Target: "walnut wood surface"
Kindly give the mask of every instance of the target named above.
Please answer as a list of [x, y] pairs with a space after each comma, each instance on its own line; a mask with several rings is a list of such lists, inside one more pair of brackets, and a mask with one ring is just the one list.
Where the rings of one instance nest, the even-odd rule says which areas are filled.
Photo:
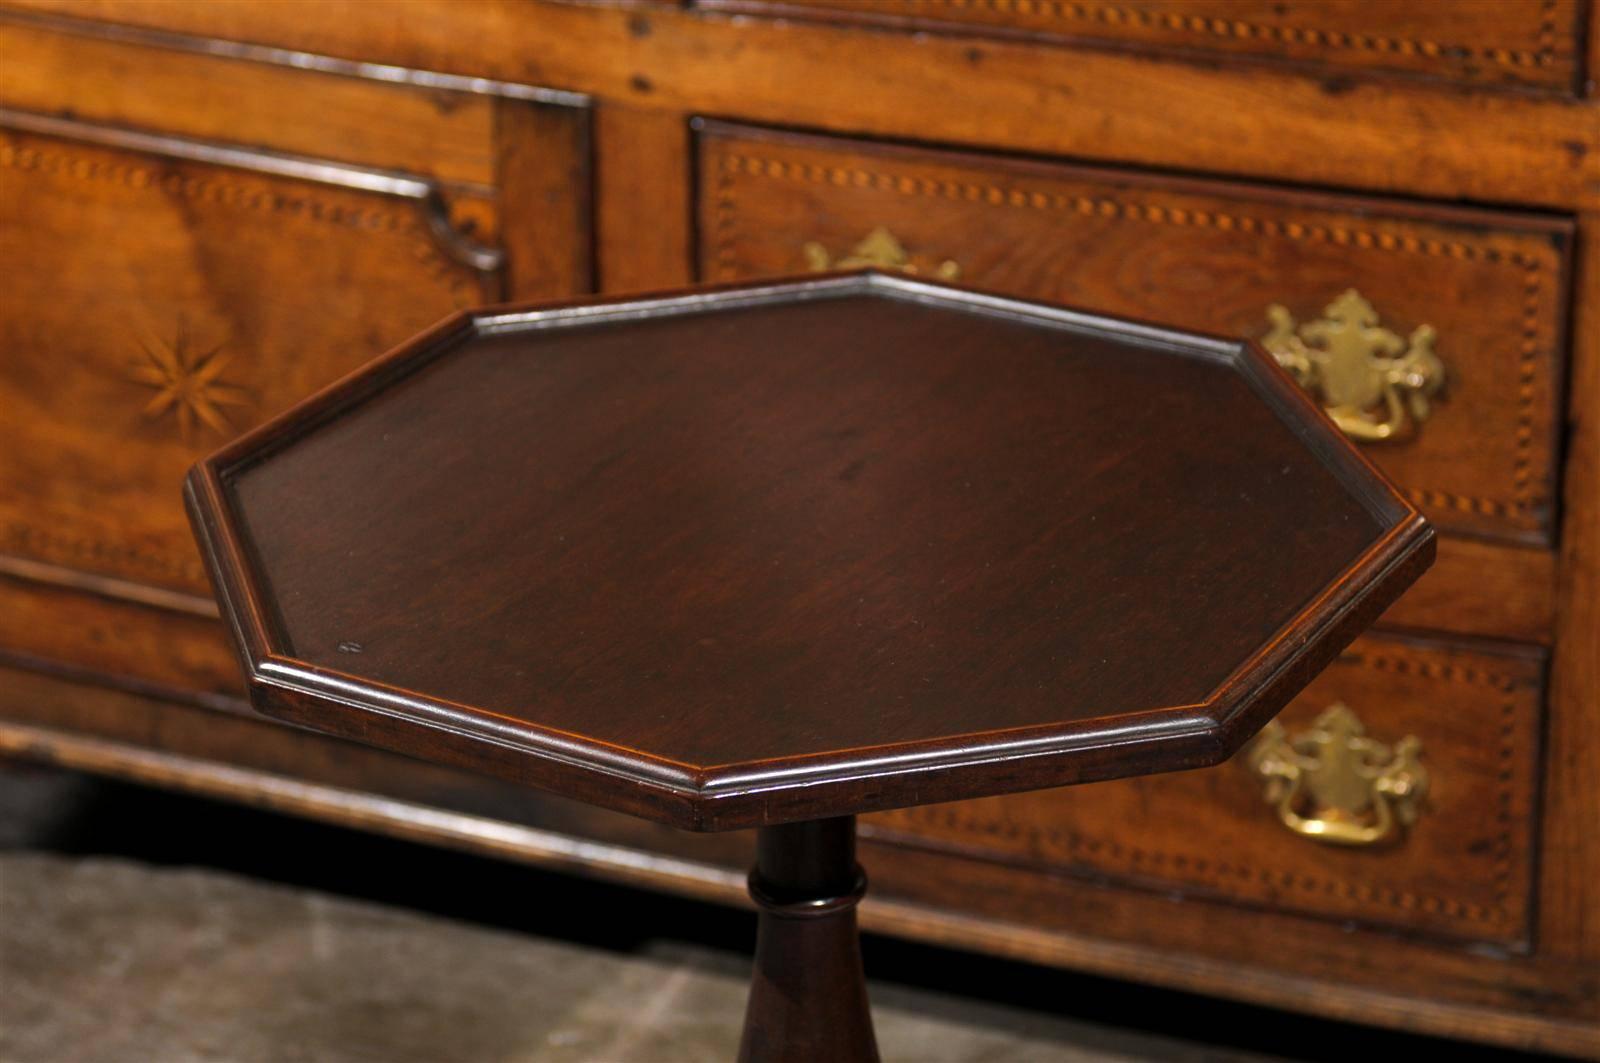
[[600, 290], [611, 292], [649, 291], [687, 286], [693, 280], [692, 159], [689, 123], [683, 115], [610, 103], [595, 108], [597, 155], [595, 162], [596, 198], [595, 236], [602, 270]]
[[1193, 766], [1225, 756], [1420, 572], [1432, 555], [1432, 533], [1261, 355], [1241, 346], [867, 274], [696, 297], [451, 321], [209, 459], [191, 480], [189, 499], [262, 710], [425, 755], [439, 755], [689, 826], [716, 829]]
[[1584, 0], [1450, 0], [1446, 3], [1373, 3], [1369, 0], [996, 0], [975, 3], [971, 0], [690, 0], [695, 7], [785, 18], [821, 18], [908, 31], [974, 32], [1166, 52], [1260, 60], [1331, 73], [1419, 75], [1471, 85], [1536, 88], [1559, 93], [1573, 93], [1583, 57]]
[[494, 97], [433, 89], [156, 46], [136, 40], [95, 38], [28, 23], [0, 22], [0, 98], [6, 106], [125, 128], [158, 130], [203, 141], [239, 143], [347, 163], [400, 170], [484, 190], [495, 187]]
[[865, 818], [862, 829], [872, 838], [1042, 874], [1091, 874], [1120, 882], [1302, 913], [1408, 933], [1457, 938], [1525, 951], [1532, 941], [1533, 884], [1544, 658], [1520, 647], [1446, 642], [1370, 634], [1358, 639], [1277, 717], [1291, 735], [1301, 733], [1331, 704], [1342, 701], [1359, 715], [1370, 737], [1389, 746], [1409, 734], [1418, 737], [1431, 784], [1428, 799], [1414, 827], [1374, 849], [1320, 845], [1286, 830], [1241, 757], [1212, 770], [1116, 781], [1090, 786], [903, 810]]
[[[587, 182], [587, 113], [571, 95], [388, 70], [386, 80], [162, 47], [140, 37], [103, 39], [0, 21], [0, 289], [0, 339], [6, 351], [0, 373], [0, 569], [30, 582], [0, 585], [0, 636], [7, 648], [193, 691], [235, 693], [234, 679], [215, 670], [220, 631], [193, 618], [215, 612], [175, 486], [193, 460], [448, 312], [501, 297], [569, 294], [593, 287], [586, 204], [568, 191]], [[307, 306], [335, 289], [347, 292], [337, 322], [317, 322]], [[108, 598], [158, 607], [123, 610]]]
[[[1160, 61], [1137, 50], [1072, 49], [947, 34], [893, 37], [846, 27], [770, 19], [737, 19], [675, 5], [526, 3], [522, 0], [325, 3], [316, 18], [284, 19], [273, 4], [214, 4], [180, 0], [5, 0], [4, 6], [374, 61], [557, 86], [656, 109], [882, 137], [945, 142], [1223, 174], [1257, 173], [1288, 182], [1569, 209], [1600, 205], [1600, 127], [1595, 100], [1533, 99], [1514, 92], [1456, 91], [1252, 63]], [[1414, 5], [1373, 2], [1368, 17], [1378, 22]]]
[[[401, 196], [277, 176], [90, 141], [101, 127], [76, 122], [49, 136], [0, 125], [0, 284], [6, 293], [0, 335], [6, 354], [0, 363], [0, 472], [0, 550], [11, 556], [134, 585], [201, 596], [207, 587], [173, 487], [196, 457], [361, 363], [372, 345], [393, 343], [452, 309], [482, 302], [486, 277], [456, 261], [434, 240], [425, 208]], [[314, 325], [311, 307], [355, 273], [366, 276], [384, 295], [351, 300], [337, 321]]]
[[[1600, 801], [1600, 653], [1600, 240], [1589, 238], [1580, 268], [1568, 428], [1567, 505], [1564, 515], [1558, 606], [1558, 636], [1552, 666], [1543, 814], [1545, 855], [1541, 868], [1541, 933], [1546, 949], [1558, 956], [1573, 958], [1600, 974], [1600, 832], [1593, 830], [1593, 810]], [[1583, 217], [1587, 232], [1600, 234], [1600, 212]], [[1591, 1015], [1600, 1016], [1600, 1004]]]

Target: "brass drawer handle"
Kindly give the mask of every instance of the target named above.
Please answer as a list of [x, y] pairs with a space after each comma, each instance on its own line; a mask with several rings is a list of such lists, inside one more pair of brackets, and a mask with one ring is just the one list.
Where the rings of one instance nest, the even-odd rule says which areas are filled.
[[1326, 307], [1323, 317], [1299, 326], [1285, 306], [1271, 305], [1266, 314], [1271, 327], [1261, 344], [1322, 404], [1332, 420], [1352, 439], [1368, 442], [1404, 439], [1431, 414], [1430, 400], [1445, 383], [1445, 367], [1432, 348], [1437, 334], [1431, 325], [1420, 325], [1405, 339], [1380, 325], [1377, 311], [1355, 290], [1350, 288]]
[[1275, 807], [1280, 820], [1293, 832], [1329, 844], [1368, 846], [1399, 838], [1415, 821], [1429, 786], [1428, 774], [1419, 761], [1422, 746], [1416, 736], [1406, 736], [1391, 747], [1366, 736], [1364, 725], [1352, 710], [1339, 701], [1320, 714], [1308, 730], [1290, 737], [1279, 722], [1269, 723], [1247, 749], [1245, 764], [1263, 782], [1265, 801]]
[[[820, 242], [809, 241], [801, 248], [811, 271], [819, 271], [868, 267], [917, 275], [921, 270], [899, 240], [885, 228], [880, 226], [874, 229], [845, 255], [835, 259]], [[930, 275], [940, 279], [955, 280], [960, 274], [960, 266], [952, 260], [944, 260], [935, 266]]]

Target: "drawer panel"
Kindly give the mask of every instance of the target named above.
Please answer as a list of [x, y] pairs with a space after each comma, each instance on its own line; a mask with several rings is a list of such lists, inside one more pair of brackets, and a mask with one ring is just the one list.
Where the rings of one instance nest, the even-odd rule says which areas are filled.
[[884, 25], [910, 30], [961, 31], [1029, 38], [1097, 43], [1157, 51], [1263, 59], [1321, 71], [1418, 75], [1468, 85], [1528, 87], [1563, 93], [1574, 92], [1580, 68], [1585, 0], [1453, 0], [1447, 3], [1385, 3], [1369, 0], [994, 0], [697, 0], [699, 6], [752, 13]]
[[[1381, 748], [1368, 752], [1368, 765], [1395, 768], [1401, 740], [1413, 735], [1421, 750], [1412, 759], [1426, 774], [1425, 795], [1409, 828], [1398, 823], [1373, 844], [1333, 845], [1292, 831], [1279, 805], [1265, 800], [1262, 776], [1250, 765], [1249, 749], [1219, 768], [895, 812], [871, 816], [866, 829], [877, 839], [960, 854], [1041, 872], [1086, 876], [1330, 918], [1521, 946], [1528, 936], [1543, 660], [1533, 653], [1369, 636], [1359, 640], [1281, 714], [1284, 737], [1297, 741], [1308, 772], [1321, 771], [1364, 792], [1370, 784], [1332, 754], [1357, 740], [1342, 729], [1343, 714], [1327, 715], [1331, 705], [1346, 705]], [[1303, 786], [1287, 807], [1304, 820], [1341, 822], [1367, 834], [1378, 832], [1382, 820], [1372, 808], [1337, 815], [1338, 803]]]
[[1370, 444], [1369, 452], [1443, 528], [1501, 540], [1545, 544], [1551, 533], [1570, 221], [1339, 196], [1294, 194], [1234, 183], [1188, 180], [756, 130], [707, 122], [700, 132], [700, 270], [705, 279], [721, 280], [867, 262], [886, 263], [987, 288], [1296, 347], [1331, 363], [1324, 405], [1335, 399], [1352, 356], [1357, 373], [1403, 375], [1431, 350], [1439, 359], [1444, 388], [1421, 409], [1402, 385], [1378, 390], [1360, 417], [1398, 429], [1395, 438]]
[[239, 684], [183, 511], [179, 485], [195, 459], [450, 312], [492, 300], [578, 293], [592, 287], [586, 196], [589, 116], [583, 98], [532, 87], [474, 80], [58, 20], [0, 17], [0, 93], [0, 364], [0, 654], [192, 696], [237, 697]]
[[112, 126], [155, 130], [196, 139], [249, 144], [277, 151], [409, 172], [447, 181], [488, 187], [494, 180], [494, 97], [232, 58], [226, 55], [88, 36], [93, 24], [68, 33], [59, 24], [37, 25], [0, 10], [0, 101], [19, 110], [60, 115]]
[[92, 142], [100, 131], [79, 125], [80, 138], [0, 129], [0, 163], [7, 194], [0, 198], [0, 284], [9, 293], [0, 331], [7, 355], [0, 365], [0, 402], [9, 412], [0, 427], [0, 549], [7, 554], [99, 576], [199, 596], [208, 592], [178, 495], [191, 461], [454, 309], [483, 301], [493, 278], [455, 260], [430, 234], [425, 210], [406, 198]]
[[517, 175], [524, 158], [563, 180], [578, 160], [557, 150], [581, 139], [539, 141], [548, 112], [520, 103], [505, 108], [538, 121], [502, 124], [532, 136], [500, 187], [449, 190], [408, 175], [6, 111], [0, 115], [0, 288], [6, 292], [0, 323], [0, 612], [0, 650], [189, 691], [233, 693], [239, 684], [227, 652], [181, 502], [181, 478], [195, 459], [454, 310], [496, 300], [504, 292], [564, 294], [587, 267], [534, 228], [503, 234], [516, 213], [502, 209], [500, 192], [539, 186]]

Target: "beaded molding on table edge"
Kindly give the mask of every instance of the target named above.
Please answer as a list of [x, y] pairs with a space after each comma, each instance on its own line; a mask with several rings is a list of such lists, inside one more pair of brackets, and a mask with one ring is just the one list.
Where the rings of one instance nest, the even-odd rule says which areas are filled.
[[1513, 455], [1513, 502], [1424, 488], [1405, 488], [1412, 502], [1490, 517], [1522, 518], [1531, 530], [1544, 530], [1532, 514], [1546, 500], [1535, 491], [1531, 472], [1539, 324], [1543, 262], [1519, 251], [1507, 253], [1462, 242], [1253, 217], [1220, 211], [1122, 202], [1111, 198], [1012, 189], [966, 181], [907, 176], [813, 163], [797, 163], [739, 153], [723, 154], [716, 189], [714, 256], [719, 280], [733, 280], [739, 276], [734, 240], [734, 177], [738, 174], [877, 191], [1040, 210], [1072, 210], [1080, 214], [1183, 226], [1212, 227], [1220, 231], [1259, 232], [1298, 240], [1514, 265], [1523, 271], [1523, 299], [1519, 323], [1517, 427]]
[[1535, 51], [1447, 44], [1426, 40], [1292, 26], [1274, 26], [1227, 18], [1155, 12], [1112, 5], [1079, 3], [1068, 0], [913, 0], [918, 6], [963, 9], [987, 9], [1001, 15], [1034, 13], [1064, 21], [1098, 22], [1108, 26], [1123, 24], [1243, 39], [1257, 39], [1282, 44], [1299, 44], [1437, 58], [1444, 56], [1481, 57], [1497, 64], [1528, 67], [1551, 67], [1555, 62], [1555, 0], [1542, 0], [1538, 28], [1538, 47]]
[[[87, 154], [105, 149], [72, 145], [72, 150], [40, 150], [4, 142], [0, 144], [0, 167], [116, 184], [139, 191], [155, 190], [218, 205], [274, 214], [406, 239], [415, 258], [433, 279], [448, 290], [457, 308], [476, 305], [476, 282], [462, 277], [463, 268], [439, 251], [427, 226], [410, 210], [352, 208], [308, 198], [287, 197], [266, 189], [190, 176], [90, 157], [74, 156], [74, 150]], [[204, 584], [201, 567], [154, 552], [88, 538], [73, 538], [13, 520], [0, 529], [0, 551], [42, 554], [54, 563], [120, 562], [138, 570], [144, 577]], [[0, 135], [8, 138], [28, 135], [0, 129]], [[250, 175], [246, 180], [271, 181], [270, 175]]]
[[[1495, 901], [1489, 905], [1334, 878], [1323, 879], [1290, 870], [1275, 870], [1137, 847], [1053, 827], [1022, 826], [1005, 820], [975, 817], [966, 805], [924, 806], [895, 813], [933, 826], [1029, 844], [1038, 852], [1046, 843], [1065, 856], [1103, 857], [1120, 863], [1122, 870], [1137, 874], [1180, 874], [1190, 883], [1228, 893], [1230, 882], [1255, 883], [1267, 890], [1286, 889], [1303, 894], [1331, 896], [1354, 902], [1377, 904], [1404, 911], [1439, 915], [1514, 931], [1510, 901], [1513, 841], [1512, 819], [1515, 773], [1516, 689], [1519, 683], [1514, 677], [1450, 665], [1438, 666], [1388, 654], [1353, 653], [1341, 657], [1340, 663], [1489, 687], [1506, 695], [1500, 707], [1496, 813], [1498, 832], [1495, 842], [1493, 876]], [[904, 836], [904, 829], [890, 826], [887, 833]]]

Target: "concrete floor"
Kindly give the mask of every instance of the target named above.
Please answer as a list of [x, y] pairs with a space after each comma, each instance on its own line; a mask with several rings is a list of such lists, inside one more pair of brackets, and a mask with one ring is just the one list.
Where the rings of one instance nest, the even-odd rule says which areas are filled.
[[[695, 1061], [733, 1058], [745, 992], [745, 965], [712, 950], [662, 944], [625, 956], [554, 940], [528, 937], [212, 871], [155, 868], [119, 859], [13, 853], [0, 857], [0, 953], [5, 991], [0, 997], [0, 1058], [15, 1063], [85, 1061], [321, 1061], [325, 1063], [441, 1063], [445, 1061]], [[886, 1059], [936, 1061], [1243, 1059], [1174, 1042], [885, 986], [876, 986], [875, 1015]]]
[[[0, 1063], [357, 1063], [480, 1063], [732, 1060], [742, 1016], [753, 916], [721, 909], [58, 772], [0, 766]], [[1458, 1061], [1486, 1058], [1480, 1050], [1407, 1038], [882, 939], [867, 939], [868, 969], [886, 975], [871, 990], [881, 1049], [887, 1061], [1031, 1061], [1345, 1059], [1376, 1051]]]

